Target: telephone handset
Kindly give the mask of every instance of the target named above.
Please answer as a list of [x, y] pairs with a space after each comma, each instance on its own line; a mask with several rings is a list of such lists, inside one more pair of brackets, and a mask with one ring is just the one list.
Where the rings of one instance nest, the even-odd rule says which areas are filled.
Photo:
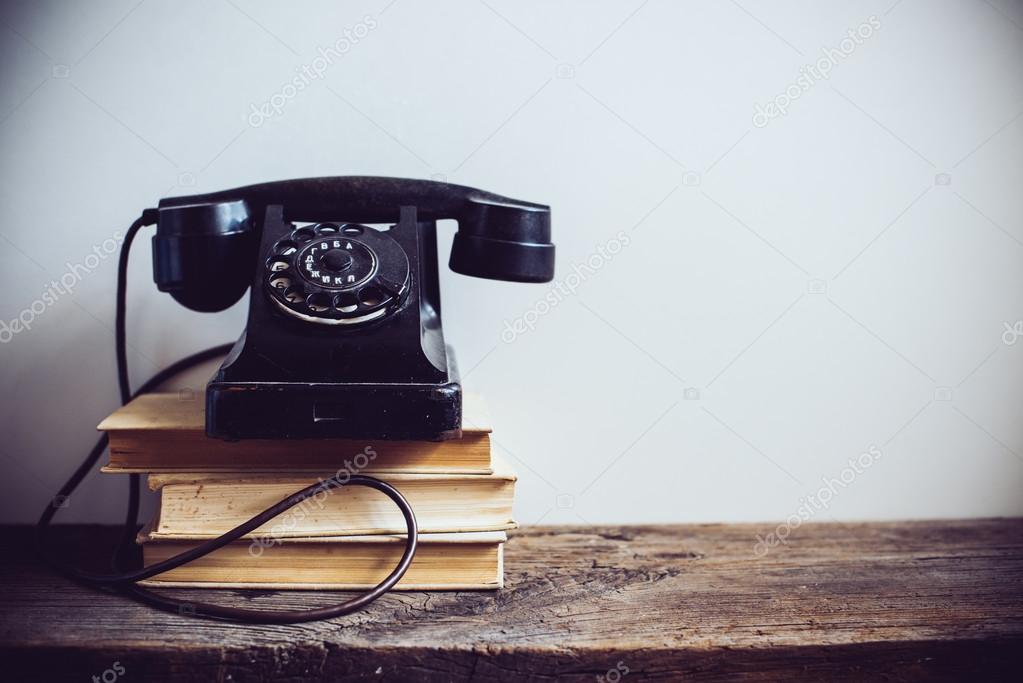
[[458, 224], [448, 265], [458, 274], [521, 282], [547, 282], [553, 278], [555, 249], [550, 240], [550, 211], [548, 206], [515, 200], [468, 187], [425, 180], [351, 176], [279, 181], [212, 193], [160, 200], [153, 243], [154, 275], [158, 287], [192, 310], [211, 312], [226, 309], [251, 288], [247, 328], [207, 387], [207, 433], [216, 438], [315, 438], [448, 439], [461, 434], [461, 386], [451, 349], [445, 346], [441, 325], [437, 259], [436, 220], [455, 219]]

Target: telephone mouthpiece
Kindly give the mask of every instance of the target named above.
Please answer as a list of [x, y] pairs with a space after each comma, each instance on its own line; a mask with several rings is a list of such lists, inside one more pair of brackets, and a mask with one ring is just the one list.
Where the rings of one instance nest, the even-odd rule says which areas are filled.
[[551, 281], [554, 275], [555, 245], [548, 243], [518, 242], [475, 236], [459, 232], [454, 236], [449, 265], [452, 270], [461, 274], [483, 278], [523, 282], [541, 283]]
[[468, 207], [453, 240], [449, 267], [457, 273], [483, 278], [538, 283], [551, 281], [554, 277], [555, 247], [550, 240], [550, 210], [548, 206], [518, 201], [482, 192], [468, 198]]

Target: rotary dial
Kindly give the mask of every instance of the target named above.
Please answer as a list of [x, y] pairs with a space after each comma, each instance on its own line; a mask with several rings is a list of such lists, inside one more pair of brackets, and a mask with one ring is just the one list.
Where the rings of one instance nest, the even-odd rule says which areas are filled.
[[355, 324], [380, 319], [397, 309], [409, 286], [409, 260], [399, 244], [387, 234], [362, 225], [323, 223], [315, 226], [296, 228], [277, 242], [267, 256], [265, 281], [268, 293], [284, 312], [304, 320], [324, 324]]

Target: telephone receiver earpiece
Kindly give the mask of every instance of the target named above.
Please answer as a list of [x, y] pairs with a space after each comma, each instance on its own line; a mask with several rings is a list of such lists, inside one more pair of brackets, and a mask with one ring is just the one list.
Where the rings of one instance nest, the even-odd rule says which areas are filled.
[[521, 282], [548, 282], [553, 278], [555, 246], [551, 243], [550, 207], [508, 198], [470, 187], [425, 180], [362, 176], [344, 176], [278, 181], [205, 194], [161, 199], [159, 204], [157, 230], [153, 239], [154, 277], [160, 290], [171, 293], [178, 302], [197, 311], [220, 311], [238, 301], [249, 286], [259, 244], [258, 223], [267, 205], [283, 205], [286, 220], [311, 221], [342, 220], [359, 223], [398, 222], [402, 206], [414, 206], [421, 221], [453, 219], [458, 223], [448, 266], [457, 273], [483, 278]]
[[249, 287], [258, 243], [251, 206], [243, 199], [208, 202], [198, 201], [165, 206], [165, 202], [189, 198], [176, 198], [171, 200], [161, 200], [157, 215], [157, 230], [152, 240], [154, 278], [160, 291], [169, 293], [181, 304], [190, 309], [202, 312], [214, 312], [224, 310], [238, 301]]

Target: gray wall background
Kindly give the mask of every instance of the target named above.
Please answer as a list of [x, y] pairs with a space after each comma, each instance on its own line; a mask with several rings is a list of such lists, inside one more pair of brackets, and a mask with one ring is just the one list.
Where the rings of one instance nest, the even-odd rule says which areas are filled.
[[[7, 2], [0, 11], [0, 286], [3, 490], [0, 521], [32, 521], [91, 444], [94, 426], [116, 405], [113, 335], [116, 241], [133, 218], [159, 198], [288, 177], [371, 174], [444, 179], [552, 205], [560, 260], [555, 284], [519, 286], [443, 274], [446, 330], [459, 355], [467, 387], [488, 397], [498, 448], [521, 472], [517, 514], [523, 524], [748, 520], [958, 517], [1023, 514], [1023, 168], [1023, 6], [1012, 1], [730, 2], [513, 3], [504, 1], [315, 3], [114, 1], [94, 3]], [[156, 291], [151, 281], [148, 233], [132, 257], [129, 313], [130, 365], [136, 383], [183, 355], [239, 336], [247, 299], [221, 315], [195, 315]], [[71, 501], [63, 519], [116, 521], [122, 515], [124, 482], [96, 475]], [[204, 373], [194, 373], [177, 384], [201, 388]], [[73, 285], [54, 296], [51, 281]]]

